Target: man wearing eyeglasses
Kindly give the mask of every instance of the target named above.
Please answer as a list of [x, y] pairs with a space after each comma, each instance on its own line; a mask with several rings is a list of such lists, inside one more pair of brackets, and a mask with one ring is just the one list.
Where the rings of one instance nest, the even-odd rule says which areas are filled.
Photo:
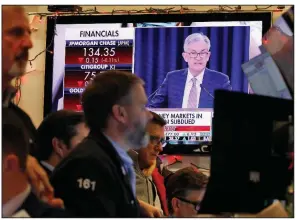
[[154, 183], [151, 175], [156, 167], [157, 158], [162, 149], [165, 144], [164, 127], [166, 124], [165, 120], [157, 114], [151, 111], [153, 117], [151, 121], [147, 125], [146, 129], [149, 135], [150, 140], [147, 146], [135, 151], [133, 150], [128, 151], [129, 156], [131, 157], [134, 163], [134, 168], [136, 175], [136, 195], [138, 199], [143, 201], [162, 210], [163, 206], [162, 203], [167, 201], [161, 201], [162, 198], [159, 197], [157, 189]]
[[210, 49], [211, 46], [209, 38], [202, 33], [193, 33], [186, 38], [184, 44], [184, 51], [182, 55], [185, 61], [188, 65], [187, 69], [177, 70], [167, 73], [166, 77], [160, 87], [154, 94], [153, 98], [150, 98], [148, 105], [151, 108], [213, 108], [214, 92], [217, 89], [231, 90], [232, 88], [230, 82], [229, 77], [223, 73], [208, 69], [206, 66], [211, 54]]
[[166, 184], [167, 199], [169, 211], [171, 216], [176, 217], [196, 217], [199, 210], [200, 210], [201, 204], [202, 199], [203, 199], [208, 181], [208, 177], [204, 174], [196, 170], [191, 167], [187, 167], [177, 171], [169, 177], [165, 184]]

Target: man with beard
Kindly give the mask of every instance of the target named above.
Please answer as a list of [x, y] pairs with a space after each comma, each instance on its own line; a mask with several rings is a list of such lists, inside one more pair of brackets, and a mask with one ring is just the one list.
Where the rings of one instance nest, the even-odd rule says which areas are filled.
[[[29, 141], [31, 150], [32, 150], [35, 137], [36, 130], [29, 116], [20, 108], [12, 103], [12, 100], [16, 93], [16, 89], [11, 86], [11, 81], [16, 77], [20, 77], [24, 74], [28, 59], [29, 49], [32, 48], [31, 32], [28, 20], [23, 7], [19, 6], [2, 6], [2, 15], [4, 19], [2, 21], [2, 95], [2, 106], [11, 109], [25, 127]], [[53, 189], [50, 184], [46, 172], [41, 167], [36, 159], [28, 155], [26, 167], [26, 173], [31, 183], [38, 195], [48, 200], [48, 202], [54, 205], [62, 206], [62, 200], [52, 200], [53, 193]]]
[[160, 217], [160, 211], [152, 206], [136, 199], [136, 191], [135, 187], [136, 183], [132, 160], [126, 152], [130, 149], [138, 149], [142, 146], [147, 145], [148, 139], [146, 133], [146, 125], [152, 116], [146, 108], [147, 98], [143, 86], [143, 81], [132, 73], [119, 71], [106, 71], [97, 75], [86, 88], [82, 96], [82, 104], [87, 124], [91, 130], [89, 136], [56, 167], [51, 178], [55, 191], [56, 195], [64, 200], [65, 207], [79, 217], [137, 217], [141, 216], [150, 217]]

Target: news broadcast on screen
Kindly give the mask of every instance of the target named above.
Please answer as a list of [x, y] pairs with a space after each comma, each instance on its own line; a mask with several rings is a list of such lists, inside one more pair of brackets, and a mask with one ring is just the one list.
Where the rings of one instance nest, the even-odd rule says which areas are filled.
[[2, 5], [2, 96], [3, 126], [2, 175], [2, 217], [65, 218], [70, 217], [97, 218], [238, 218], [295, 217], [294, 143], [295, 139], [294, 71], [294, 5], [94, 5]]
[[252, 58], [260, 54], [259, 47], [262, 43], [263, 29], [263, 19], [250, 20], [223, 21], [191, 22], [158, 22], [122, 23], [59, 24], [55, 26], [56, 31], [53, 52], [57, 55], [53, 57], [52, 76], [51, 111], [62, 109], [69, 109], [82, 112], [80, 97], [85, 88], [94, 76], [106, 70], [122, 70], [129, 71], [143, 79], [148, 101], [147, 108], [159, 114], [166, 120], [165, 133], [166, 139], [169, 145], [197, 145], [203, 142], [210, 142], [212, 138], [212, 125], [214, 98], [214, 91], [220, 89], [251, 93], [251, 88], [241, 66]]

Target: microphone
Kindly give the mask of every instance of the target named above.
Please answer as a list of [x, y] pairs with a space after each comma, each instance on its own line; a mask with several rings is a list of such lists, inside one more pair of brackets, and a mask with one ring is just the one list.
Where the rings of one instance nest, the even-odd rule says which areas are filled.
[[163, 84], [159, 84], [161, 85], [152, 93], [148, 96], [148, 102], [151, 103], [152, 103], [152, 98], [156, 95], [157, 91], [161, 88]]
[[214, 97], [201, 83], [200, 85], [201, 89], [203, 89], [208, 95], [214, 99]]

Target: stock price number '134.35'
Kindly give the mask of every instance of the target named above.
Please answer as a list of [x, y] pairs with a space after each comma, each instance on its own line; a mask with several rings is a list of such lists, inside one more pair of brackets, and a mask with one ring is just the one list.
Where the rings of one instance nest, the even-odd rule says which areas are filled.
[[110, 48], [106, 48], [108, 47], [104, 48], [83, 48], [84, 56], [84, 57], [89, 56], [89, 57], [96, 56], [115, 56], [115, 49], [114, 47]]

